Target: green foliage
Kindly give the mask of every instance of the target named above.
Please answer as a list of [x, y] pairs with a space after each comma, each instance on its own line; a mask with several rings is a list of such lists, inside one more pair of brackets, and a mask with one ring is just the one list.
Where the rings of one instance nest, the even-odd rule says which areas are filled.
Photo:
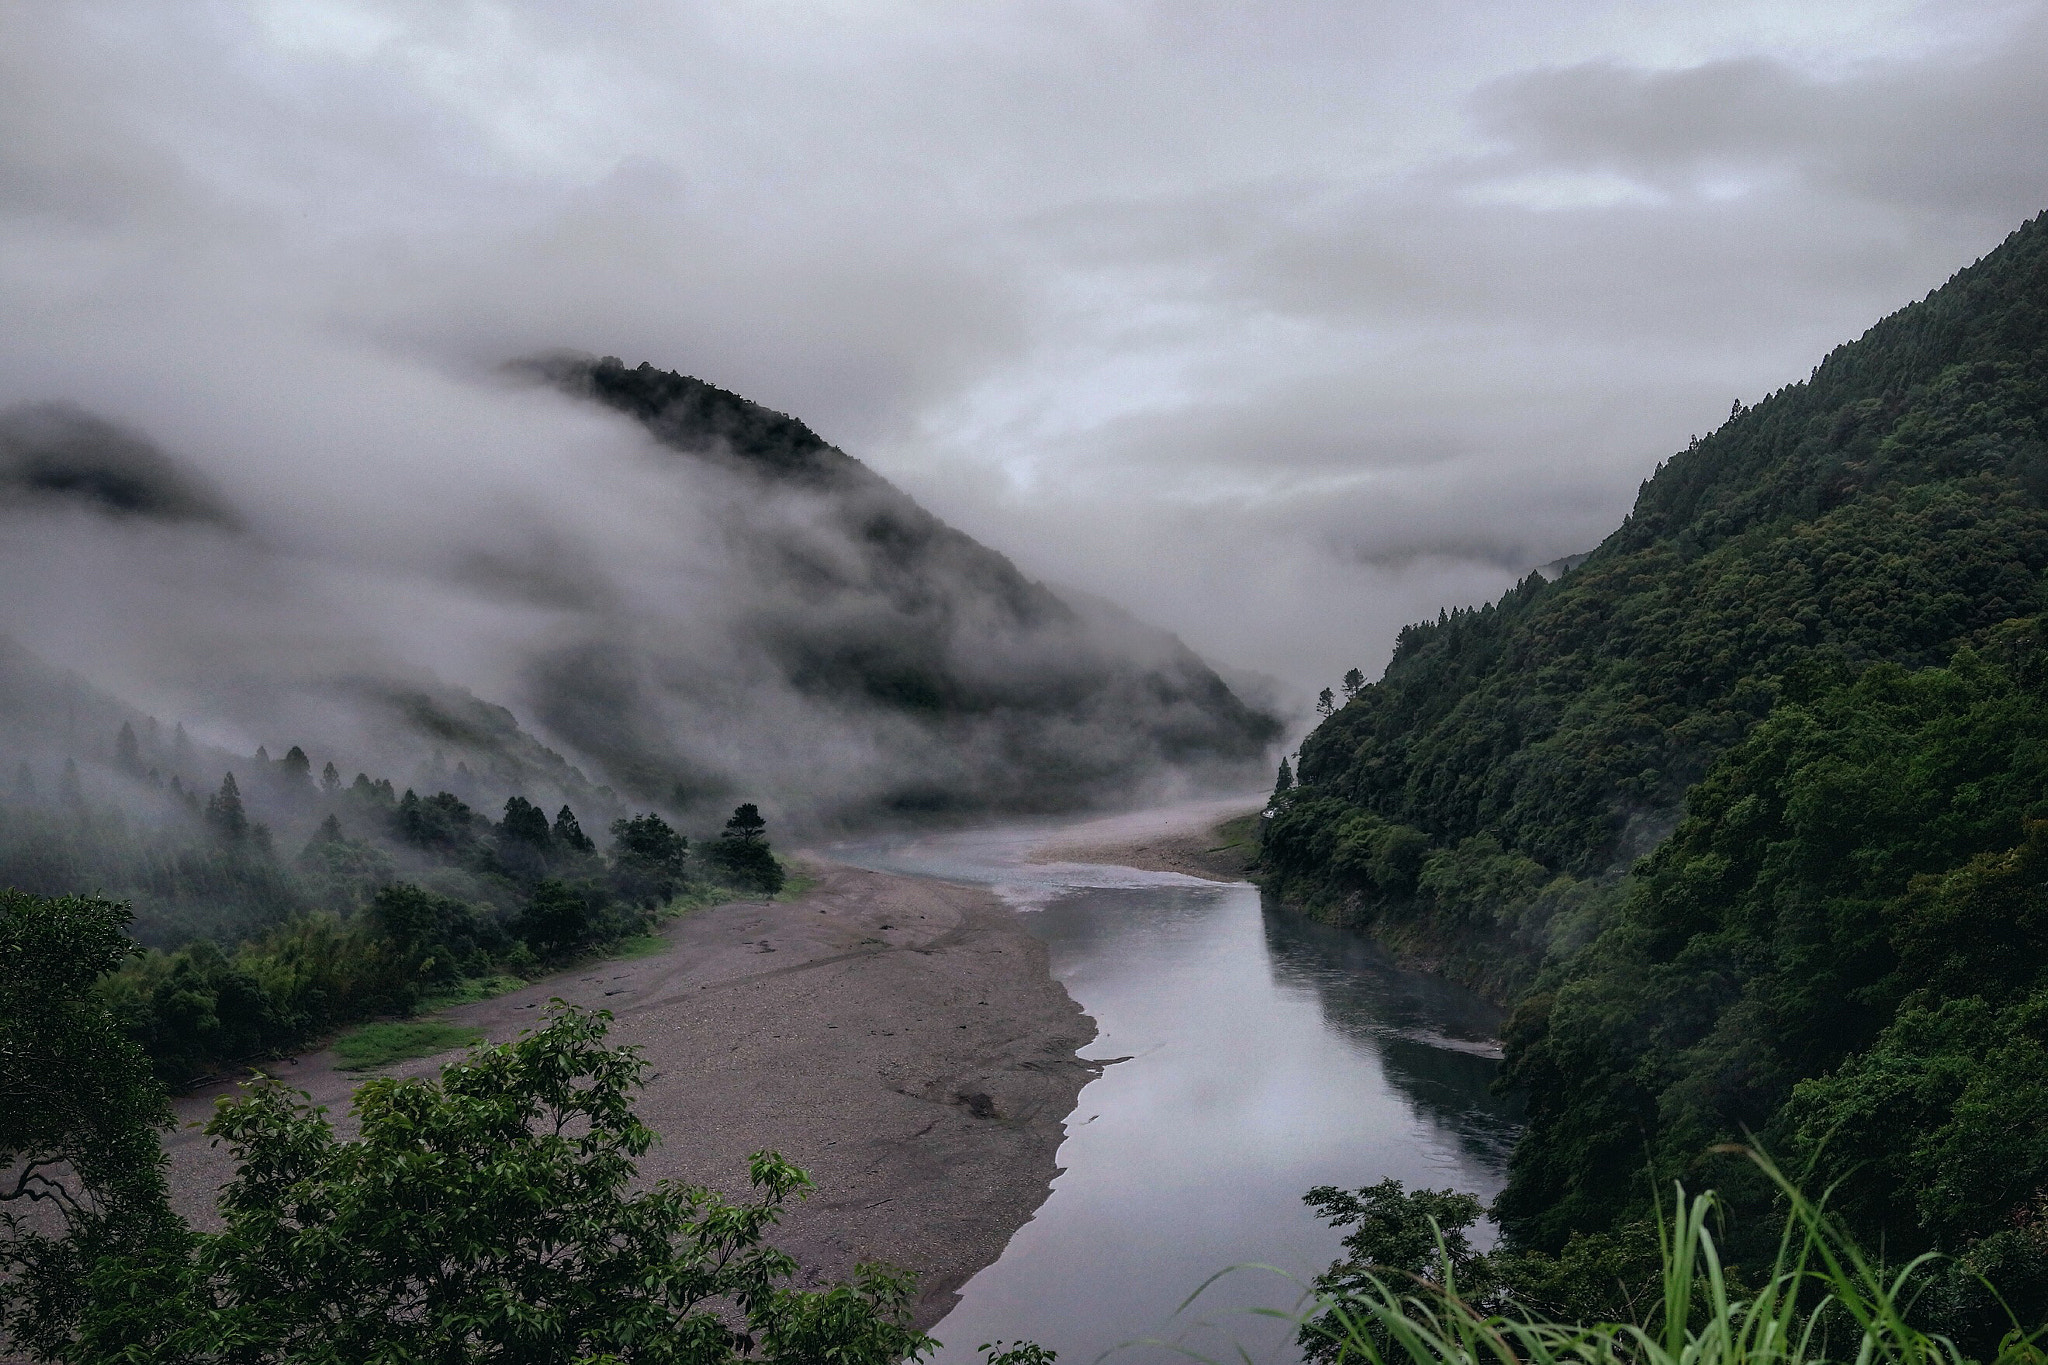
[[[1866, 1365], [1961, 1365], [1968, 1358], [1956, 1344], [1930, 1330], [1921, 1311], [1945, 1270], [1927, 1259], [1889, 1265], [1867, 1256], [1856, 1239], [1754, 1153], [1748, 1169], [1773, 1190], [1785, 1209], [1764, 1261], [1746, 1278], [1726, 1263], [1714, 1227], [1727, 1212], [1713, 1193], [1689, 1199], [1680, 1189], [1672, 1220], [1657, 1223], [1648, 1292], [1628, 1316], [1557, 1317], [1512, 1296], [1467, 1289], [1462, 1271], [1485, 1277], [1501, 1268], [1469, 1255], [1461, 1267], [1449, 1236], [1425, 1273], [1340, 1263], [1342, 1286], [1321, 1289], [1304, 1317], [1303, 1345], [1315, 1359], [1356, 1365], [1610, 1365], [1813, 1365], [1844, 1360]], [[2006, 1317], [1983, 1358], [2005, 1365], [2038, 1365], [2044, 1356], [2037, 1340]], [[1402, 1197], [1397, 1189], [1384, 1199], [1404, 1254], [1416, 1240], [1413, 1226], [1429, 1191]]]
[[[1478, 1198], [1447, 1189], [1404, 1192], [1400, 1181], [1389, 1179], [1353, 1192], [1326, 1185], [1314, 1188], [1303, 1198], [1332, 1227], [1354, 1229], [1342, 1239], [1347, 1255], [1315, 1279], [1312, 1289], [1325, 1306], [1299, 1329], [1298, 1342], [1308, 1359], [1325, 1362], [1339, 1359], [1351, 1311], [1345, 1307], [1369, 1299], [1386, 1281], [1408, 1280], [1452, 1287], [1469, 1306], [1490, 1304], [1498, 1280], [1492, 1261], [1472, 1250], [1467, 1233], [1483, 1211]], [[1383, 1329], [1375, 1334], [1382, 1351], [1393, 1343]]]
[[611, 877], [614, 890], [626, 901], [652, 907], [670, 900], [684, 884], [688, 874], [688, 841], [654, 812], [612, 822], [613, 844]]
[[[885, 1365], [923, 1354], [932, 1343], [907, 1325], [911, 1279], [878, 1266], [861, 1266], [852, 1283], [809, 1292], [789, 1286], [796, 1264], [764, 1241], [786, 1205], [809, 1189], [808, 1177], [770, 1152], [752, 1160], [753, 1199], [733, 1202], [707, 1189], [665, 1181], [637, 1189], [637, 1163], [656, 1139], [634, 1114], [630, 1097], [646, 1068], [635, 1050], [604, 1045], [608, 1017], [557, 1004], [544, 1028], [446, 1066], [437, 1079], [367, 1081], [353, 1101], [361, 1136], [343, 1142], [301, 1094], [267, 1082], [222, 1105], [207, 1131], [234, 1153], [238, 1171], [221, 1198], [222, 1232], [196, 1235], [175, 1252], [103, 1263], [79, 1331], [80, 1357], [356, 1365], [360, 1362], [508, 1360], [715, 1364], [740, 1361]], [[154, 1292], [139, 1298], [117, 1288], [146, 1278]]]
[[337, 1069], [353, 1071], [374, 1069], [397, 1062], [471, 1046], [483, 1040], [483, 1030], [434, 1020], [367, 1023], [350, 1030], [335, 1041], [332, 1048], [340, 1060]]
[[[1669, 461], [1644, 486], [1629, 519], [1579, 566], [1554, 584], [1533, 575], [1496, 603], [1403, 630], [1385, 675], [1336, 712], [1302, 744], [1294, 804], [1282, 810], [1264, 856], [1266, 881], [1293, 902], [1436, 947], [1480, 916], [1462, 912], [1437, 921], [1441, 900], [1383, 897], [1330, 857], [1335, 830], [1361, 814], [1418, 830], [1443, 849], [1480, 835], [1579, 883], [1612, 881], [1675, 822], [1684, 793], [1799, 680], [1880, 660], [1917, 668], [1942, 664], [1959, 645], [1984, 643], [2006, 620], [2042, 610], [2048, 539], [2048, 218], [2037, 218], [1947, 286], [1828, 356], [1809, 381], [1775, 393]], [[1509, 933], [1473, 957], [1465, 974], [1525, 984], [1559, 939], [1540, 881]]]
[[774, 856], [765, 836], [766, 825], [754, 803], [746, 803], [736, 808], [717, 841], [708, 849], [707, 860], [718, 873], [738, 888], [773, 895], [781, 891], [786, 881], [786, 872]]
[[158, 1129], [171, 1121], [168, 1107], [144, 1057], [93, 991], [94, 980], [124, 963], [134, 949], [123, 931], [129, 918], [125, 907], [90, 897], [47, 898], [0, 890], [0, 1335], [45, 1352], [55, 1347], [81, 1310], [83, 1268], [96, 1256], [120, 1253], [152, 1242], [169, 1224]]
[[[1497, 1210], [1523, 1245], [1555, 1252], [1576, 1232], [1608, 1231], [1645, 1216], [1652, 1180], [1714, 1178], [1713, 1145], [1757, 1132], [1840, 1188], [1838, 1208], [1854, 1232], [1902, 1256], [1933, 1249], [1996, 1263], [2016, 1307], [2048, 1320], [2048, 1238], [2038, 1228], [2048, 1169], [2048, 913], [2048, 709], [2037, 626], [2029, 621], [1992, 638], [1999, 661], [1967, 649], [1942, 670], [1871, 665], [1852, 681], [1812, 681], [1722, 759], [1688, 798], [1686, 819], [1643, 865], [1612, 924], [1523, 1003], [1509, 1029], [1511, 1077], [1529, 1092], [1529, 1126]], [[1723, 1182], [1731, 1211], [1744, 1217], [1730, 1245], [1750, 1257], [1771, 1189]], [[1979, 1341], [1997, 1306], [1954, 1284], [1943, 1328]]]

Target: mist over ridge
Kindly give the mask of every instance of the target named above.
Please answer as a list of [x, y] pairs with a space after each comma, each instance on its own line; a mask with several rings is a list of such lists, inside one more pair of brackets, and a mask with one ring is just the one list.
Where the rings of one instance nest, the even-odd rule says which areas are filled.
[[[518, 431], [517, 447], [472, 460], [406, 515], [412, 536], [396, 537], [388, 452], [330, 444], [318, 498], [275, 504], [261, 483], [297, 466], [287, 431], [260, 465], [235, 468], [67, 403], [24, 404], [0, 413], [0, 547], [11, 648], [39, 683], [8, 699], [5, 758], [43, 768], [106, 757], [108, 718], [178, 717], [223, 754], [300, 745], [320, 760], [420, 783], [462, 768], [467, 798], [581, 802], [593, 817], [647, 805], [694, 817], [744, 797], [809, 826], [938, 813], [1077, 809], [1251, 777], [1279, 729], [1174, 638], [1092, 600], [1068, 601], [938, 518], [797, 421], [673, 372], [556, 354], [459, 387], [463, 404], [495, 411], [476, 433], [480, 446]], [[80, 744], [73, 699], [59, 724], [57, 669], [74, 671], [73, 695], [92, 694], [92, 743]], [[382, 414], [377, 435], [410, 438], [403, 409]]]

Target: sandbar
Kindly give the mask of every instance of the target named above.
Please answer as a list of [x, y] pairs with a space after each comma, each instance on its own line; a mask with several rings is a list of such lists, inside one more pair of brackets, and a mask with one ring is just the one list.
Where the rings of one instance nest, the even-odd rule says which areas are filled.
[[[818, 884], [793, 902], [733, 902], [667, 924], [665, 952], [599, 964], [441, 1015], [505, 1042], [536, 1023], [551, 996], [614, 1013], [613, 1041], [641, 1046], [652, 1067], [638, 1113], [664, 1139], [642, 1162], [642, 1177], [678, 1179], [744, 1195], [749, 1154], [772, 1148], [808, 1171], [818, 1186], [771, 1238], [800, 1262], [807, 1285], [844, 1278], [857, 1260], [884, 1260], [920, 1274], [916, 1321], [927, 1328], [949, 1312], [967, 1278], [992, 1261], [1046, 1197], [1078, 1090], [1101, 1069], [1075, 1055], [1095, 1037], [1095, 1024], [1049, 974], [1045, 949], [997, 899], [981, 889], [830, 865], [808, 866]], [[215, 1195], [232, 1170], [227, 1155], [193, 1128], [233, 1086], [221, 1084], [178, 1098], [179, 1127], [167, 1135], [174, 1204], [200, 1227], [213, 1224]], [[314, 1096], [346, 1134], [348, 1097], [362, 1075], [338, 1071], [330, 1051], [271, 1064], [272, 1073]], [[392, 1066], [393, 1075], [431, 1074], [450, 1058], [446, 1055]]]

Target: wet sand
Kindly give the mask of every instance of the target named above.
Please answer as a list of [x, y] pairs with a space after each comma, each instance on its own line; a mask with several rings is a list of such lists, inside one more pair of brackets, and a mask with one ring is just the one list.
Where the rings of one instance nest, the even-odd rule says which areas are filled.
[[1102, 864], [1184, 874], [1220, 882], [1242, 882], [1251, 879], [1247, 865], [1255, 850], [1249, 842], [1237, 842], [1218, 828], [1226, 822], [1257, 811], [1257, 802], [1237, 799], [1191, 803], [1094, 820], [1061, 830], [1033, 848], [1030, 861]]
[[[551, 978], [512, 994], [445, 1012], [449, 1022], [479, 1026], [494, 1043], [533, 1025], [550, 996], [614, 1012], [613, 1041], [641, 1046], [653, 1067], [638, 1112], [664, 1140], [642, 1161], [643, 1176], [677, 1178], [744, 1195], [748, 1154], [771, 1147], [809, 1172], [818, 1186], [772, 1239], [800, 1261], [807, 1285], [844, 1277], [857, 1260], [881, 1259], [920, 1273], [917, 1321], [928, 1328], [952, 1308], [958, 1286], [991, 1261], [1045, 1198], [1075, 1095], [1100, 1069], [1074, 1055], [1095, 1036], [1094, 1024], [1049, 975], [1045, 950], [994, 897], [976, 888], [821, 865], [816, 888], [792, 903], [736, 902], [667, 925], [665, 953]], [[174, 1201], [185, 1215], [206, 1225], [230, 1163], [194, 1129], [168, 1134]], [[346, 1134], [348, 1096], [362, 1074], [335, 1072], [332, 1052], [276, 1065], [280, 1077], [313, 1095]], [[180, 1098], [180, 1123], [205, 1119], [225, 1084]], [[432, 1074], [447, 1055], [390, 1067], [392, 1074]]]

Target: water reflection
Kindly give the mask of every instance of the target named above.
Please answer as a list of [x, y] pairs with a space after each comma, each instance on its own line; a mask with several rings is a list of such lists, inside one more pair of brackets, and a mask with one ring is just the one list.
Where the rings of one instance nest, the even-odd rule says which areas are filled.
[[[1284, 1326], [1242, 1314], [1247, 1305], [1292, 1308], [1300, 1285], [1334, 1257], [1338, 1239], [1299, 1202], [1313, 1184], [1363, 1185], [1387, 1177], [1492, 1196], [1500, 1186], [1515, 1116], [1490, 1091], [1498, 1015], [1481, 1000], [1438, 979], [1397, 968], [1366, 941], [1260, 905], [1255, 888], [1124, 869], [1028, 864], [1024, 858], [1039, 832], [1008, 829], [847, 846], [834, 851], [849, 863], [992, 885], [1021, 908], [1030, 929], [1047, 943], [1054, 973], [1100, 1027], [1089, 1057], [1124, 1058], [1083, 1090], [1058, 1158], [1065, 1169], [1036, 1217], [1014, 1236], [1001, 1258], [968, 1283], [959, 1306], [936, 1330], [946, 1365], [978, 1359], [978, 1342], [1030, 1336], [1076, 1365], [1134, 1338], [1160, 1335], [1214, 1358], [1230, 1358], [1237, 1343], [1262, 1362], [1294, 1359]], [[1213, 1273], [1238, 1263], [1265, 1263], [1297, 1277], [1292, 1283], [1269, 1271], [1234, 1274], [1178, 1318], [1180, 1303]], [[1185, 1360], [1187, 1356], [1155, 1346], [1120, 1351], [1118, 1360]]]
[[1503, 1170], [1521, 1127], [1519, 1101], [1494, 1094], [1491, 1088], [1497, 1074], [1502, 1013], [1497, 1007], [1444, 978], [1400, 968], [1376, 942], [1268, 904], [1263, 908], [1266, 940], [1276, 981], [1285, 989], [1305, 989], [1315, 993], [1328, 1028], [1378, 1051], [1388, 1080], [1422, 1111], [1455, 1135], [1475, 1163], [1490, 1170]]

